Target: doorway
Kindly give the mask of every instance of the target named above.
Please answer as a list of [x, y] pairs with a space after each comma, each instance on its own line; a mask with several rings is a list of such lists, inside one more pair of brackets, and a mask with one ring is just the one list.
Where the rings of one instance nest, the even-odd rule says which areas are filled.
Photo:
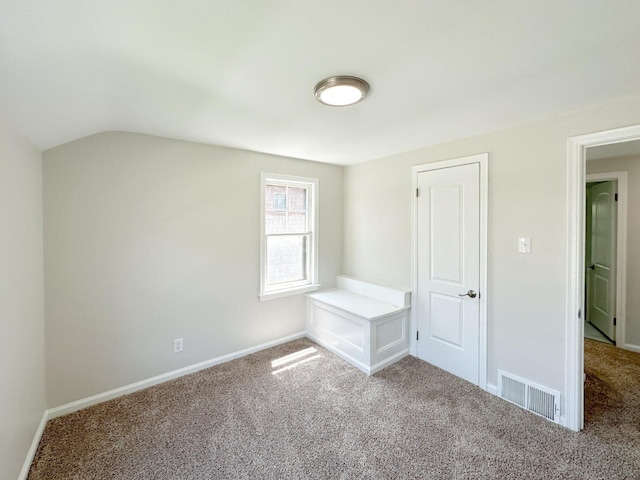
[[488, 153], [413, 167], [412, 171], [415, 200], [413, 204], [413, 255], [412, 338], [411, 353], [486, 390], [487, 357], [486, 352], [487, 337], [486, 316], [486, 262]]
[[[565, 426], [577, 432], [584, 427], [584, 333], [585, 278], [586, 188], [586, 166], [588, 150], [597, 147], [625, 148], [640, 140], [640, 125], [568, 138], [568, 213], [567, 301], [566, 330], [566, 343], [567, 361], [565, 366], [566, 406]], [[617, 324], [616, 338], [620, 344], [622, 331]], [[620, 316], [620, 305], [616, 304], [616, 317]], [[622, 287], [625, 283], [618, 281], [618, 286]], [[619, 279], [620, 268], [615, 277]], [[620, 204], [617, 213], [620, 215]], [[620, 249], [618, 243], [618, 254]]]

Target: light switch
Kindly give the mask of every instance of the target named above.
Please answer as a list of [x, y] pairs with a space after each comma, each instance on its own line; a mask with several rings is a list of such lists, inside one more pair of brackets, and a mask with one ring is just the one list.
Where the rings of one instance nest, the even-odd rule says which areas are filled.
[[529, 254], [531, 253], [531, 239], [528, 237], [521, 237], [519, 238], [518, 239], [518, 253]]

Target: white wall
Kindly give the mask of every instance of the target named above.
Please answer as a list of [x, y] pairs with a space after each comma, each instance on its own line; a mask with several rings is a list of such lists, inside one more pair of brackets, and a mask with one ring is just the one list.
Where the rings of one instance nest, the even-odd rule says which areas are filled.
[[601, 159], [588, 161], [586, 165], [587, 174], [620, 171], [628, 171], [628, 196], [627, 203], [628, 207], [627, 220], [627, 257], [626, 306], [625, 343], [635, 346], [640, 347], [640, 296], [636, 294], [640, 289], [640, 250], [634, 247], [640, 240], [640, 157], [624, 157]]
[[[499, 368], [563, 392], [565, 388], [565, 307], [567, 256], [567, 137], [640, 123], [640, 96], [555, 117], [542, 122], [451, 142], [352, 166], [345, 169], [344, 244], [344, 274], [402, 289], [411, 287], [411, 203], [414, 197], [411, 188], [411, 166], [485, 152], [489, 152], [488, 365], [488, 382], [495, 385]], [[517, 237], [532, 238], [532, 254], [526, 255], [516, 253]]]
[[0, 117], [0, 336], [3, 345], [0, 352], [0, 478], [7, 479], [17, 478], [45, 409], [43, 287], [42, 200], [42, 157], [40, 151], [24, 139], [9, 123]]
[[[305, 327], [305, 297], [301, 295], [259, 303], [259, 196], [261, 171], [320, 178], [320, 201], [319, 278], [324, 287], [333, 286], [342, 266], [342, 167], [142, 135], [104, 132], [44, 152], [45, 304], [47, 327], [46, 345], [48, 405], [52, 407], [176, 369], [303, 331]], [[172, 339], [184, 337], [184, 353], [172, 354]]]

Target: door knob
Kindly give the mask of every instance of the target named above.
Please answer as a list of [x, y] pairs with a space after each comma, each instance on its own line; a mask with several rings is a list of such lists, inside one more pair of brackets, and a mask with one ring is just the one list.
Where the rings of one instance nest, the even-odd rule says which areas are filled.
[[477, 294], [475, 291], [471, 290], [470, 289], [467, 293], [463, 294], [459, 294], [457, 295], [461, 297], [468, 296], [471, 298], [476, 298]]

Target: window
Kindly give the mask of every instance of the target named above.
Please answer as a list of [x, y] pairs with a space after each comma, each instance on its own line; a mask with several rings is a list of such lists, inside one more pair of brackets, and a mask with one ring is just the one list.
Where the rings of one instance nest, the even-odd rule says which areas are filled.
[[317, 289], [317, 217], [316, 213], [318, 185], [317, 179], [267, 174], [262, 173], [261, 248], [261, 282], [260, 299], [262, 300], [311, 291]]

